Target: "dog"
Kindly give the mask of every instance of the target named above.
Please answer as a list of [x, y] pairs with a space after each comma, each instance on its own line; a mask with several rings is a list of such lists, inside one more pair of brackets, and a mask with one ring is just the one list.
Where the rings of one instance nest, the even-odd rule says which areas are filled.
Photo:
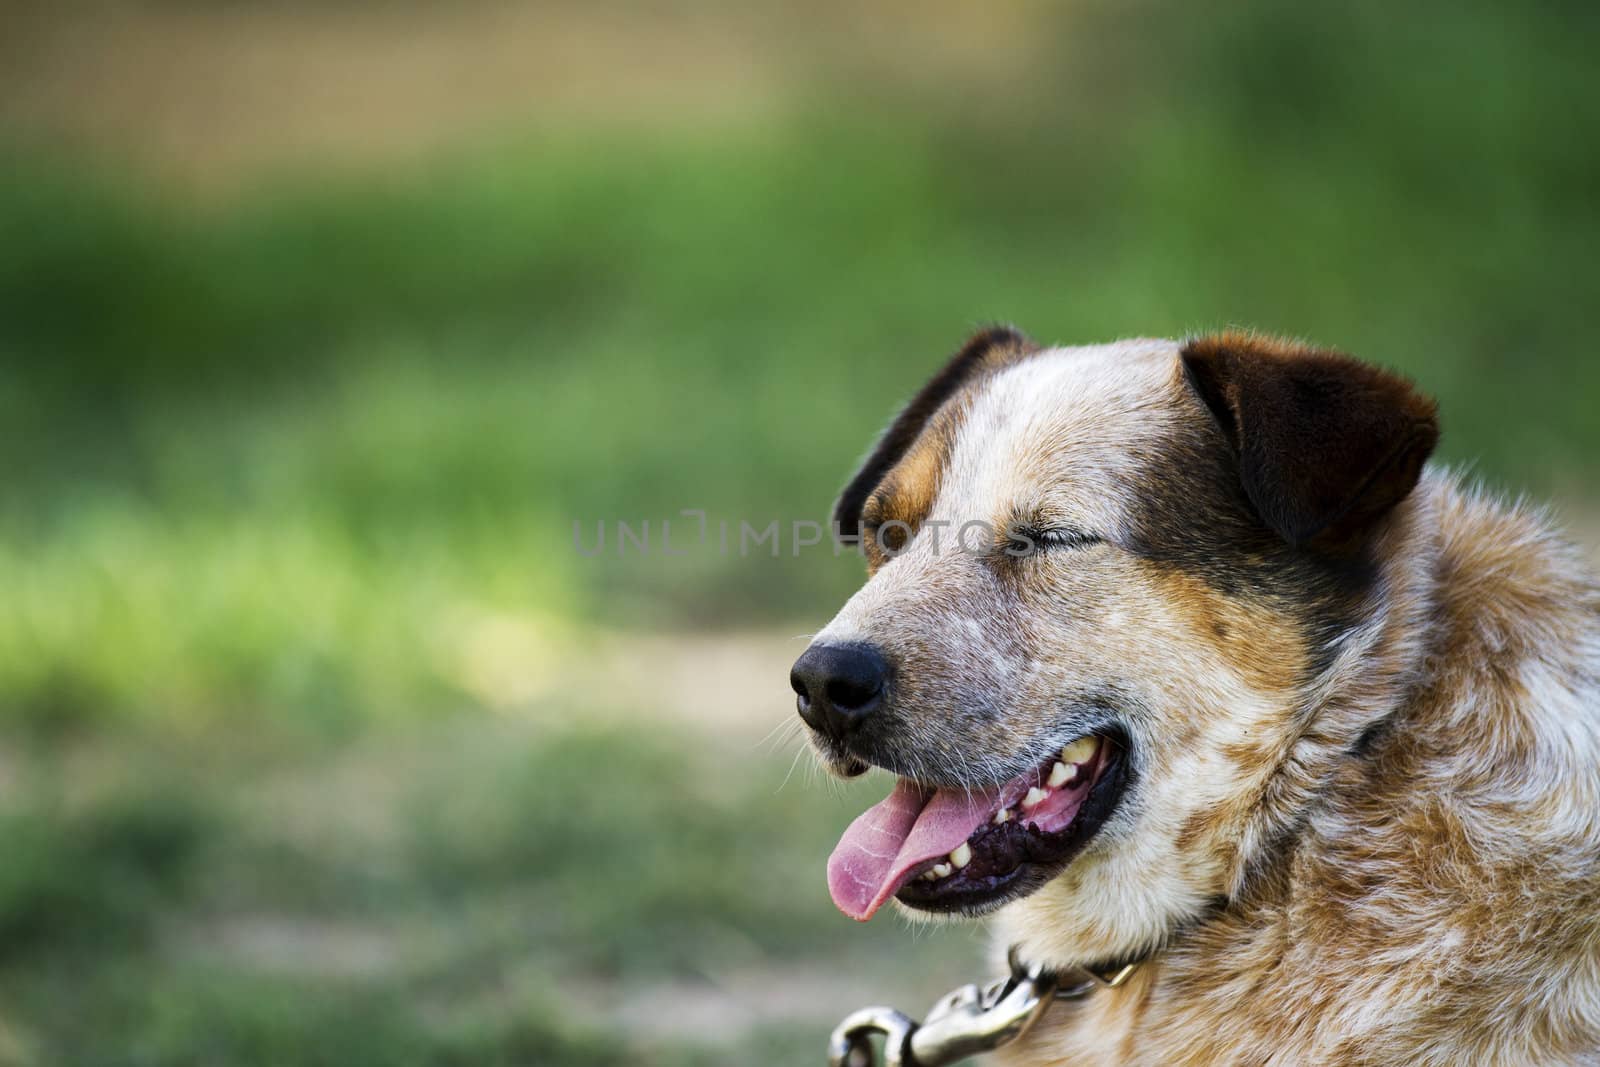
[[842, 912], [864, 922], [888, 900], [910, 915], [991, 916], [996, 948], [1055, 969], [1134, 967], [1124, 983], [1052, 1005], [1036, 1028], [997, 1057], [1007, 1064], [1600, 1064], [1600, 588], [1582, 554], [1531, 509], [1506, 505], [1426, 462], [1439, 439], [1435, 403], [1402, 377], [1336, 352], [1244, 333], [1071, 348], [1042, 348], [1008, 327], [974, 336], [894, 419], [836, 503], [837, 532], [860, 541], [870, 577], [797, 660], [790, 679], [813, 746], [828, 769], [847, 778], [879, 766], [897, 777], [890, 796], [850, 825], [828, 863], [829, 891]]

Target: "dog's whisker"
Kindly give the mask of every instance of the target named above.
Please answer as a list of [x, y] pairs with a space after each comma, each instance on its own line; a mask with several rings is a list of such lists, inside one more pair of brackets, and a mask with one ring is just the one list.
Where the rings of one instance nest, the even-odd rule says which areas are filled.
[[774, 791], [774, 795], [781, 793], [788, 783], [801, 757], [805, 752], [806, 748], [798, 748], [792, 760], [788, 770], [778, 788]]
[[752, 747], [774, 750], [780, 745], [788, 740], [801, 725], [797, 717], [787, 716], [782, 720], [778, 722], [757, 742]]

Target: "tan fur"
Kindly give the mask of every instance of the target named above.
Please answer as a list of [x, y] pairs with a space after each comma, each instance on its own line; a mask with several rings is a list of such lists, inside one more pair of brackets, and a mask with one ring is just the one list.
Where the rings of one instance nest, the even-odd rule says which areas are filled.
[[[1539, 519], [1468, 492], [1447, 476], [1432, 476], [1409, 504], [1409, 530], [1391, 546], [1390, 567], [1411, 572], [1389, 609], [1399, 623], [1383, 642], [1416, 673], [1392, 730], [1367, 759], [1335, 758], [1307, 825], [1274, 868], [1216, 915], [1173, 937], [1126, 988], [1099, 992], [1081, 1005], [1059, 1004], [1027, 1042], [998, 1058], [1001, 1063], [1591, 1063], [1600, 1060], [1600, 745], [1596, 726], [1599, 595], [1577, 552], [1553, 536]], [[1002, 920], [1001, 940], [1015, 937], [1025, 946], [1071, 940], [1030, 897]], [[1420, 618], [1429, 632], [1408, 632]]]
[[[875, 561], [874, 576], [815, 640], [870, 642], [899, 664], [894, 705], [880, 713], [898, 741], [891, 769], [939, 785], [1001, 780], [1087, 727], [1090, 704], [1122, 700], [1137, 759], [1137, 786], [1080, 855], [1055, 879], [993, 917], [997, 963], [1007, 947], [1060, 967], [1149, 955], [1129, 985], [1053, 1007], [1040, 1029], [998, 1059], [1009, 1064], [1354, 1063], [1600, 1063], [1600, 589], [1580, 558], [1539, 516], [1487, 499], [1434, 470], [1366, 535], [1373, 570], [1357, 602], [1272, 572], [1269, 547], [1240, 549], [1237, 576], [1163, 546], [1233, 531], [1229, 502], [1207, 505], [1208, 486], [1190, 457], [1217, 435], [1184, 379], [1173, 342], [1133, 341], [1095, 348], [1047, 350], [986, 370], [948, 399], [867, 500], [863, 527], [895, 517], [918, 531], [900, 555]], [[969, 518], [999, 526], [1021, 513], [1095, 532], [1105, 543], [1018, 562], [948, 552], [949, 538]], [[946, 551], [934, 551], [930, 530], [942, 522]]]

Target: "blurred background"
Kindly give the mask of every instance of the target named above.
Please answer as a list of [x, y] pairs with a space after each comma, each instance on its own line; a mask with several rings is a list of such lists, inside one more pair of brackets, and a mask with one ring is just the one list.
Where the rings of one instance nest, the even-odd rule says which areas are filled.
[[[825, 520], [834, 493], [894, 407], [979, 323], [1013, 321], [1044, 341], [1081, 342], [1241, 325], [1302, 336], [1403, 369], [1442, 399], [1446, 457], [1495, 486], [1553, 497], [1578, 539], [1594, 544], [1600, 364], [1593, 356], [1600, 144], [1596, 7], [1582, 3], [1349, 4], [676, 2], [11, 2], [0, 5], [0, 1041], [0, 1064], [814, 1064], [837, 1017], [871, 999], [915, 1010], [977, 968], [976, 933], [848, 922], [827, 903], [822, 866], [836, 834], [888, 784], [822, 782], [792, 729], [787, 665], [862, 577], [858, 559], [790, 547], [789, 522]], [[784, 524], [782, 552], [737, 552], [737, 522]], [[618, 553], [616, 522], [651, 525], [654, 551]], [[694, 546], [684, 508], [707, 512], [711, 543]], [[733, 523], [733, 550], [715, 549], [718, 522]], [[684, 556], [659, 551], [664, 519]]]

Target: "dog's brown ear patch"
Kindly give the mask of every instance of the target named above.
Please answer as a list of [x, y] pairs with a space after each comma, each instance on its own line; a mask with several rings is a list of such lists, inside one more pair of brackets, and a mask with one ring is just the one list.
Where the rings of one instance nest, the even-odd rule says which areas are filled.
[[1261, 519], [1291, 544], [1342, 540], [1378, 518], [1410, 493], [1438, 439], [1436, 404], [1400, 376], [1338, 353], [1235, 332], [1188, 341], [1180, 353], [1187, 380], [1209, 409], [1236, 454], [1244, 492]]
[[916, 395], [897, 416], [880, 438], [862, 466], [842, 491], [834, 510], [834, 520], [842, 537], [859, 536], [863, 507], [890, 470], [906, 455], [932, 416], [970, 379], [982, 369], [999, 365], [1038, 349], [1023, 333], [1007, 326], [995, 326], [977, 332]]

